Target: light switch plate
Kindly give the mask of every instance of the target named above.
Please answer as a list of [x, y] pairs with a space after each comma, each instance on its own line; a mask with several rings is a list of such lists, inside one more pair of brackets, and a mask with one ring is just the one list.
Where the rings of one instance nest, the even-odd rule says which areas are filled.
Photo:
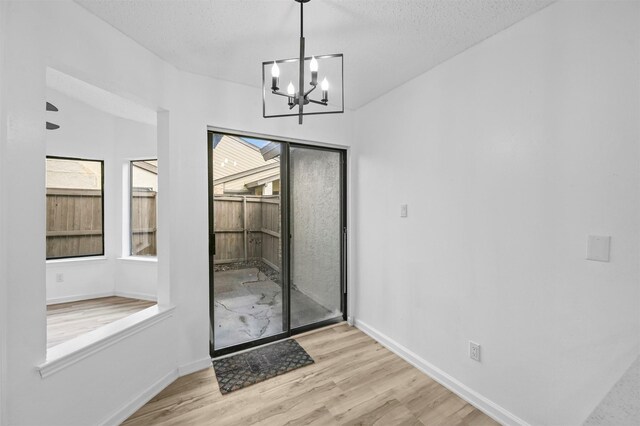
[[611, 236], [597, 236], [589, 235], [587, 245], [587, 260], [592, 260], [596, 261], [609, 262], [610, 258], [610, 246]]
[[407, 211], [408, 207], [407, 204], [402, 204], [401, 207], [401, 211], [400, 216], [403, 217], [407, 217]]

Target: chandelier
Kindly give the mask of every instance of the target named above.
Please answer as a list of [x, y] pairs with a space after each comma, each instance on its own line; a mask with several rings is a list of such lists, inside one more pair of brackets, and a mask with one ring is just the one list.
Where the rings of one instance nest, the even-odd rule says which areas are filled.
[[[344, 113], [343, 76], [343, 54], [336, 54], [305, 57], [305, 40], [303, 30], [303, 5], [311, 0], [293, 0], [300, 3], [300, 52], [298, 58], [262, 62], [263, 106], [263, 117], [267, 118], [291, 116], [298, 116], [298, 123], [302, 124], [304, 115], [339, 113]], [[284, 91], [280, 86], [281, 81], [288, 82]], [[304, 78], [308, 70], [309, 79]], [[272, 78], [265, 78], [268, 72]], [[319, 85], [321, 90], [316, 91]], [[308, 87], [304, 86], [308, 81]]]

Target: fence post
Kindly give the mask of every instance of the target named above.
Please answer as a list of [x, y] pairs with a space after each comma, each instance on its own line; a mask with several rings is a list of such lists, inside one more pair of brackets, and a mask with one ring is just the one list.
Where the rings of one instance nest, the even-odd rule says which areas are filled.
[[248, 259], [248, 240], [247, 219], [247, 197], [243, 195], [243, 223], [244, 251], [244, 260], [247, 261]]

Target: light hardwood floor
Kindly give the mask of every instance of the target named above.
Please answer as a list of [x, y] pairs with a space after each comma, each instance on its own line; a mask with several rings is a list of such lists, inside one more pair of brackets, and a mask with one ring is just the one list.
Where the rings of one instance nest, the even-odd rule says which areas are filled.
[[130, 417], [124, 424], [128, 426], [143, 425], [298, 425], [302, 424], [333, 425], [355, 424], [372, 425], [496, 425], [496, 422], [455, 395], [357, 329], [343, 323], [295, 338], [314, 359], [316, 363], [223, 396], [219, 391], [214, 371], [210, 368], [178, 379]]
[[78, 336], [125, 317], [154, 305], [155, 302], [119, 297], [114, 296], [52, 305], [47, 306], [47, 349]]

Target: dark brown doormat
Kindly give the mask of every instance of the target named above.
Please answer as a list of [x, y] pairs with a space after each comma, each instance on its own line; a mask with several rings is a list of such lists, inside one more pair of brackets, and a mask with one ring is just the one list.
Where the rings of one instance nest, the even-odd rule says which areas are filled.
[[222, 359], [212, 360], [221, 393], [226, 394], [251, 385], [313, 363], [315, 362], [306, 351], [293, 339], [283, 341]]

